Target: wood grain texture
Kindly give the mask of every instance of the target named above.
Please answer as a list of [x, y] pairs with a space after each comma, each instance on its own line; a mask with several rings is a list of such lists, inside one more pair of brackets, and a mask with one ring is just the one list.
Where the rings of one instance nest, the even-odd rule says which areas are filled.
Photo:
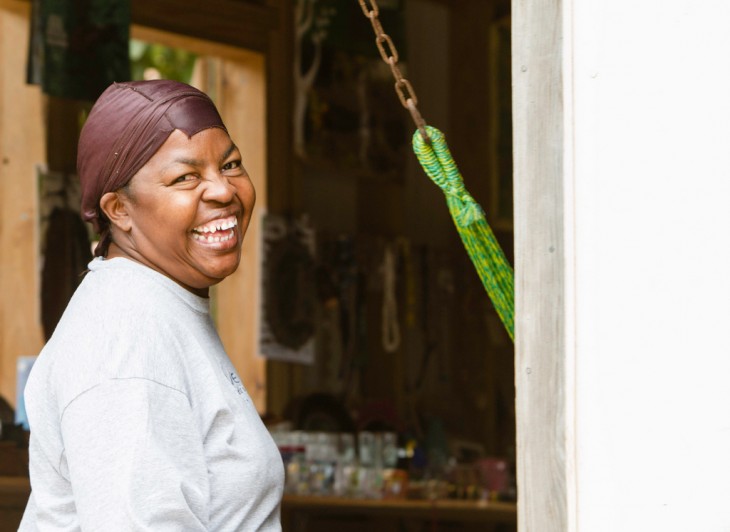
[[544, 0], [514, 0], [512, 4], [513, 42], [512, 74], [513, 84], [515, 233], [516, 251], [516, 349], [518, 512], [519, 531], [564, 532], [570, 530], [568, 466], [569, 443], [566, 426], [571, 416], [566, 407], [567, 372], [571, 369], [567, 363], [565, 333], [565, 275], [566, 265], [564, 223], [565, 198], [563, 194], [565, 167], [564, 155], [563, 66], [563, 3]]
[[[301, 170], [294, 162], [292, 143], [293, 143], [292, 109], [293, 105], [293, 11], [294, 3], [281, 0], [267, 0], [268, 6], [277, 7], [278, 27], [269, 33], [269, 46], [266, 57], [267, 81], [267, 142], [268, 148], [267, 163], [268, 177], [267, 198], [269, 211], [274, 214], [301, 214], [302, 204], [302, 179]], [[292, 398], [301, 392], [303, 367], [280, 361], [268, 361], [267, 368], [268, 407], [270, 412], [282, 414]]]
[[301, 200], [300, 184], [294, 181], [295, 177], [292, 168], [292, 101], [293, 74], [292, 63], [293, 15], [292, 11], [294, 3], [280, 0], [267, 0], [271, 8], [276, 7], [278, 20], [276, 28], [270, 32], [266, 57], [267, 95], [267, 131], [268, 205], [271, 212], [279, 214], [299, 211]]
[[31, 5], [29, 0], [0, 0], [0, 9], [9, 13], [12, 13], [24, 17], [28, 17], [30, 13], [30, 5]]
[[[26, 53], [24, 45], [28, 42], [29, 4], [3, 1], [0, 7], [0, 150], [0, 265], [0, 359], [0, 394], [14, 405], [16, 397], [16, 361], [18, 356], [37, 354], [43, 344], [40, 316], [37, 206], [35, 165], [45, 160], [45, 139], [43, 127], [43, 99], [39, 89], [25, 84]], [[17, 53], [21, 42], [23, 53]]]
[[13, 532], [17, 531], [30, 494], [30, 480], [26, 477], [4, 476], [0, 476], [0, 532]]
[[435, 500], [361, 499], [342, 497], [285, 495], [282, 502], [282, 511], [300, 510], [318, 514], [365, 515], [390, 515], [404, 518], [415, 517], [464, 523], [474, 522], [479, 523], [497, 523], [514, 524], [516, 520], [516, 504], [507, 502], [500, 502], [439, 499]]
[[164, 45], [168, 47], [188, 50], [200, 56], [207, 56], [246, 63], [254, 60], [262, 54], [258, 52], [218, 42], [203, 39], [188, 35], [183, 35], [150, 27], [133, 24], [130, 31], [131, 38]]
[[132, 19], [133, 23], [180, 34], [259, 51], [265, 51], [269, 43], [269, 31], [277, 26], [277, 12], [273, 7], [254, 2], [239, 0], [208, 0], [201, 2], [194, 0], [133, 0], [132, 5]]

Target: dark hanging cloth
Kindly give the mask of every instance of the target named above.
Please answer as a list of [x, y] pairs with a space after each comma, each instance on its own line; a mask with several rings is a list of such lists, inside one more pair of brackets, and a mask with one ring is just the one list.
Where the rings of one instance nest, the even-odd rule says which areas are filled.
[[28, 72], [28, 82], [41, 85], [44, 93], [57, 97], [89, 101], [94, 101], [112, 82], [130, 80], [129, 41], [129, 30], [131, 19], [131, 0], [33, 0]]
[[44, 254], [45, 258], [41, 278], [41, 288], [42, 322], [45, 338], [49, 339], [75, 290], [81, 281], [82, 275], [91, 259], [90, 243], [85, 225], [76, 212], [65, 208], [55, 208], [49, 217]]

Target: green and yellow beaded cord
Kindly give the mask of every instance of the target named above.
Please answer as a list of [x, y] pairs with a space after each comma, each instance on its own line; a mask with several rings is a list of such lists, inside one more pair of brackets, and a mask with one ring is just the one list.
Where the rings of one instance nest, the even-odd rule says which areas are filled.
[[414, 133], [412, 142], [414, 151], [421, 165], [428, 176], [445, 194], [449, 210], [462, 241], [494, 306], [510, 337], [514, 340], [514, 272], [487, 221], [483, 210], [466, 189], [461, 175], [451, 155], [442, 132], [432, 126], [424, 126], [431, 143], [426, 142], [419, 129]]

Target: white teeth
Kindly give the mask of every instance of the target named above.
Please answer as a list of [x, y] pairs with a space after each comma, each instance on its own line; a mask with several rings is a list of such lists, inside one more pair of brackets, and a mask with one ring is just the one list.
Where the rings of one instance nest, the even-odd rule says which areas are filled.
[[205, 235], [199, 233], [193, 232], [192, 236], [194, 239], [202, 242], [213, 243], [225, 242], [231, 239], [235, 236], [235, 231], [231, 229], [228, 233], [221, 236]]
[[194, 232], [201, 233], [210, 233], [218, 231], [230, 229], [237, 226], [237, 220], [235, 217], [231, 217], [228, 221], [219, 221], [215, 224], [197, 227], [193, 229]]

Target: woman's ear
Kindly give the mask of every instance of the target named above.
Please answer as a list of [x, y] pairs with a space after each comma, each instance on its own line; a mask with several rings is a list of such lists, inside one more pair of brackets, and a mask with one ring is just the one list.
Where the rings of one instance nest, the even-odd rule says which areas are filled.
[[116, 191], [105, 193], [100, 200], [100, 206], [105, 215], [113, 226], [125, 232], [131, 231], [131, 219], [129, 215], [128, 208], [129, 198], [122, 192]]

